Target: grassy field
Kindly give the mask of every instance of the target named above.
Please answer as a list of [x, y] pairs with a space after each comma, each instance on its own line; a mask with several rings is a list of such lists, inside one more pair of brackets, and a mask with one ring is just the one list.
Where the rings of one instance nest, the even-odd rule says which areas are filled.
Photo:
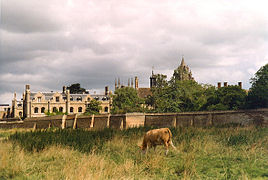
[[8, 130], [0, 130], [0, 179], [229, 179], [268, 179], [268, 128], [242, 127], [200, 128], [184, 128], [172, 129], [174, 146], [175, 145], [179, 151], [170, 150], [167, 156], [164, 155], [165, 150], [163, 146], [158, 146], [155, 151], [151, 149], [147, 155], [142, 155], [137, 145], [141, 145], [143, 134], [151, 128], [144, 128], [135, 128], [121, 131], [106, 129], [101, 131], [69, 130], [51, 129], [49, 130], [32, 132], [18, 129]]

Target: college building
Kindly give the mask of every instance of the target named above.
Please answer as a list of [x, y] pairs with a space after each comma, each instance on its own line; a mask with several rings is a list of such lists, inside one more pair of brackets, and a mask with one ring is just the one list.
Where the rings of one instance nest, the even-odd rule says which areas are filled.
[[46, 116], [47, 112], [53, 113], [60, 112], [70, 114], [81, 114], [85, 113], [86, 109], [89, 105], [90, 101], [94, 99], [100, 102], [101, 108], [99, 112], [101, 114], [110, 113], [111, 101], [111, 93], [107, 87], [105, 87], [105, 94], [90, 94], [86, 93], [80, 94], [71, 94], [69, 90], [64, 86], [62, 92], [31, 92], [30, 85], [25, 85], [25, 91], [21, 100], [17, 100], [15, 92], [14, 97], [12, 101], [11, 112], [11, 116], [14, 117], [28, 118], [29, 117], [41, 117]]

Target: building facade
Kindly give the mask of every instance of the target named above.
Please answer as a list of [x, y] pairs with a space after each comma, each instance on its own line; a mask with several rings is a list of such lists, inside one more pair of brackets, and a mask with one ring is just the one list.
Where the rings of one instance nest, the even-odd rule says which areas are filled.
[[11, 108], [9, 104], [0, 104], [0, 119], [8, 118], [11, 117]]
[[30, 85], [25, 85], [25, 92], [23, 93], [23, 97], [20, 102], [16, 98], [16, 93], [14, 93], [14, 98], [12, 102], [12, 108], [11, 106], [12, 112], [11, 111], [12, 117], [25, 117], [23, 118], [32, 117], [41, 117], [46, 116], [47, 112], [53, 113], [60, 112], [70, 114], [81, 114], [85, 113], [90, 101], [94, 99], [100, 102], [101, 110], [98, 112], [101, 114], [110, 113], [111, 98], [110, 97], [111, 93], [108, 91], [108, 87], [105, 87], [105, 94], [98, 95], [96, 94], [93, 95], [84, 93], [82, 94], [70, 94], [70, 91], [64, 86], [62, 92], [31, 92]]

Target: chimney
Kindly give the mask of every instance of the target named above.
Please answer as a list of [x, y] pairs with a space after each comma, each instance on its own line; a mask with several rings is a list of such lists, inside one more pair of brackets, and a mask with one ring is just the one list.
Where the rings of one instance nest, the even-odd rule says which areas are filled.
[[105, 95], [108, 96], [109, 94], [109, 87], [107, 86], [105, 86]]
[[218, 89], [221, 88], [221, 82], [218, 82]]
[[26, 86], [26, 90], [30, 90], [30, 85], [28, 83]]
[[138, 89], [138, 78], [139, 77], [135, 76], [135, 89]]
[[118, 80], [118, 88], [121, 88], [120, 79], [119, 77]]
[[63, 86], [63, 93], [66, 94], [66, 86]]
[[14, 100], [16, 100], [16, 92], [14, 92]]
[[242, 82], [238, 82], [238, 86], [242, 89]]
[[224, 82], [224, 87], [227, 87], [228, 86], [227, 82]]

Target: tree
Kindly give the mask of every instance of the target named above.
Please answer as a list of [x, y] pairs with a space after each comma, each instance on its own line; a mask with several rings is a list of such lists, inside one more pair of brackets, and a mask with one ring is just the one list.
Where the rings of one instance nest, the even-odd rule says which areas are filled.
[[251, 78], [251, 82], [252, 86], [249, 91], [247, 101], [247, 107], [250, 108], [267, 108], [268, 106], [268, 64], [267, 64], [263, 66], [255, 73], [255, 77]]
[[85, 114], [99, 114], [99, 110], [100, 111], [102, 107], [100, 106], [101, 102], [94, 99], [92, 99], [89, 104], [88, 104], [86, 109]]
[[203, 105], [206, 102], [204, 94], [204, 88], [196, 82], [192, 80], [183, 80], [185, 81], [178, 80], [174, 77], [168, 82], [164, 79], [167, 77], [163, 75], [159, 75], [156, 81], [157, 86], [152, 89], [152, 97], [150, 97], [149, 102], [153, 103], [153, 112], [170, 112], [193, 111], [198, 111]]
[[137, 91], [134, 88], [130, 87], [126, 87], [118, 89], [117, 89], [112, 97], [113, 101], [112, 102], [112, 106], [111, 113], [115, 114], [116, 113], [121, 113], [138, 112], [142, 112], [144, 111], [144, 107], [143, 109], [142, 105], [144, 103], [142, 99], [138, 97]]
[[162, 105], [164, 105], [164, 101], [163, 100], [159, 99], [166, 93], [165, 90], [168, 86], [168, 81], [166, 80], [167, 76], [162, 74], [157, 74], [155, 75], [156, 79], [156, 84], [154, 88], [153, 86], [151, 90], [152, 92], [152, 97], [151, 95], [146, 98], [145, 101], [148, 106], [153, 107], [154, 110], [157, 103], [159, 107], [160, 105], [161, 102], [159, 101], [163, 101], [162, 102]]
[[214, 92], [210, 89], [211, 92], [210, 93], [208, 97], [207, 95], [207, 102], [204, 106], [203, 109], [206, 110], [235, 110], [242, 109], [245, 107], [246, 97], [247, 96], [246, 91], [242, 89], [238, 86], [226, 86], [228, 87], [223, 87], [218, 89]]
[[81, 88], [79, 83], [75, 83], [77, 84], [73, 84], [67, 87], [67, 89], [69, 89], [71, 94], [80, 94], [87, 93], [87, 91], [83, 88]]

